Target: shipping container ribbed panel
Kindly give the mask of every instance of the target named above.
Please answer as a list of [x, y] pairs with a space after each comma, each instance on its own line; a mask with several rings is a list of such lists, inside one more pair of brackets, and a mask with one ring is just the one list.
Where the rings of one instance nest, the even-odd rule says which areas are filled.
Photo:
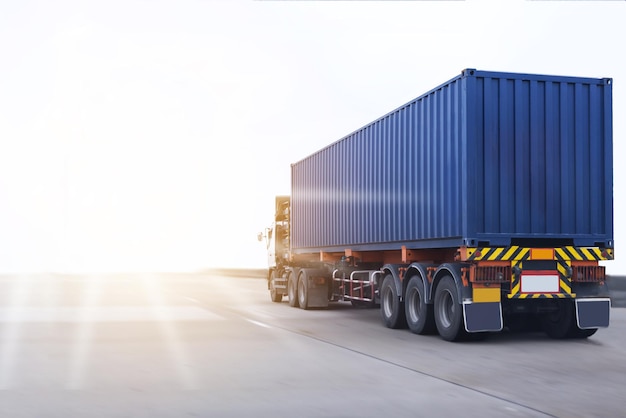
[[467, 69], [458, 76], [306, 158], [292, 165], [292, 250], [296, 253], [353, 250], [374, 250], [457, 247], [527, 245], [548, 247], [562, 245], [613, 247], [612, 80], [608, 78], [589, 78], [490, 72]]

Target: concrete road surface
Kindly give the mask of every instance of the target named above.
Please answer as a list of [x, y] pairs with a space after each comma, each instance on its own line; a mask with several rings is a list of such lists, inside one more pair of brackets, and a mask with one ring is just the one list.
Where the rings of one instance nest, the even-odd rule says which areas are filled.
[[435, 336], [416, 336], [405, 330], [384, 329], [377, 310], [353, 309], [349, 304], [337, 303], [325, 310], [307, 311], [288, 307], [287, 302], [271, 303], [263, 280], [207, 274], [197, 275], [145, 275], [117, 276], [24, 276], [0, 277], [0, 415], [8, 417], [429, 417], [434, 416], [497, 417], [557, 416], [561, 417], [626, 416], [623, 398], [626, 388], [626, 309], [613, 308], [610, 327], [583, 341], [554, 341], [541, 334], [496, 334], [481, 342], [447, 343]]

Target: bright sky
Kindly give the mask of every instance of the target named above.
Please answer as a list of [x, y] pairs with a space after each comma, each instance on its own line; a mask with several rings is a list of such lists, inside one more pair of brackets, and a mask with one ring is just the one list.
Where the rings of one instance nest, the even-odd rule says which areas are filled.
[[265, 248], [256, 241], [256, 234], [271, 222], [275, 194], [289, 194], [290, 164], [459, 74], [465, 68], [547, 74], [614, 78], [615, 234], [617, 260], [606, 265], [610, 274], [626, 274], [626, 230], [624, 185], [625, 173], [618, 156], [625, 155], [626, 67], [622, 50], [626, 37], [626, 2], [540, 1], [342, 1], [248, 1], [134, 0], [112, 1], [0, 1], [0, 272], [77, 271], [192, 270], [210, 267], [265, 267]]

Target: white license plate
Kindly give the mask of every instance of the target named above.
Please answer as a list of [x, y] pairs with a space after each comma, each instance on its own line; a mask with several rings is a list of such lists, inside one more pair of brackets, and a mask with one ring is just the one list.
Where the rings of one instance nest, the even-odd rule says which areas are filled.
[[559, 274], [522, 274], [521, 279], [521, 293], [560, 293]]

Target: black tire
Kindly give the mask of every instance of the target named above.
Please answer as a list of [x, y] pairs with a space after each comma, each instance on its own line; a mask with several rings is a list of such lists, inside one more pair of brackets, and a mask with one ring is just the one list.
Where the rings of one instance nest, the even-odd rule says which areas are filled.
[[570, 300], [554, 300], [554, 304], [557, 309], [553, 312], [546, 313], [541, 316], [541, 321], [544, 332], [551, 338], [556, 339], [561, 339], [570, 338], [570, 336], [578, 330], [575, 319], [575, 314], [573, 302]]
[[275, 271], [272, 271], [269, 282], [270, 297], [272, 301], [273, 302], [277, 303], [282, 302], [283, 295], [280, 293], [278, 293], [274, 286], [275, 276]]
[[535, 314], [527, 313], [518, 313], [516, 314], [511, 314], [505, 317], [505, 325], [509, 332], [514, 333], [518, 333], [537, 332], [541, 331], [541, 325], [538, 319]]
[[589, 329], [581, 329], [576, 326], [572, 329], [571, 329], [569, 335], [568, 333], [568, 338], [577, 339], [584, 339], [589, 337], [593, 335], [597, 332], [597, 328]]
[[297, 289], [297, 285], [293, 276], [293, 273], [290, 273], [289, 275], [287, 288], [288, 286], [288, 302], [291, 307], [298, 307]]
[[434, 308], [434, 314], [436, 326], [439, 333], [442, 338], [447, 341], [458, 341], [464, 338], [467, 334], [464, 328], [464, 323], [461, 304], [459, 299], [458, 292], [454, 279], [450, 276], [445, 276], [439, 282], [435, 291]]
[[404, 303], [400, 302], [399, 296], [393, 277], [390, 275], [386, 275], [383, 281], [380, 290], [380, 310], [383, 323], [386, 327], [394, 329], [405, 328], [406, 326], [406, 320], [404, 307]]
[[303, 270], [299, 276], [297, 288], [297, 296], [299, 307], [304, 310], [308, 309], [308, 279], [306, 274]]
[[573, 324], [570, 329], [568, 333], [567, 338], [576, 339], [585, 339], [593, 335], [597, 332], [598, 328], [582, 329], [578, 328], [577, 322], [576, 320], [575, 303], [576, 302], [572, 301], [572, 318]]
[[410, 278], [407, 286], [405, 298], [405, 312], [407, 324], [410, 331], [416, 334], [433, 334], [436, 330], [436, 325], [434, 319], [434, 313], [433, 304], [426, 304], [426, 296], [423, 282], [420, 276], [415, 275]]

